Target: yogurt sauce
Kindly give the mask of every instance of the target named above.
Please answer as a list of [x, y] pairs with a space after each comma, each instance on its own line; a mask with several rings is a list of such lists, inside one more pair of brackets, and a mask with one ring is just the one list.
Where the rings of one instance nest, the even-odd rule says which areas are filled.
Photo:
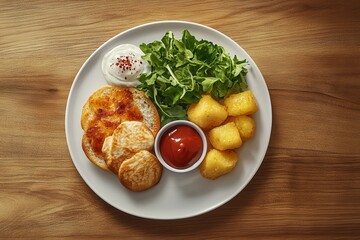
[[102, 62], [102, 71], [107, 82], [111, 85], [134, 87], [141, 83], [137, 80], [138, 75], [142, 73], [146, 73], [150, 71], [150, 67], [148, 63], [141, 58], [144, 54], [139, 47], [131, 44], [123, 44], [114, 48], [105, 55]]

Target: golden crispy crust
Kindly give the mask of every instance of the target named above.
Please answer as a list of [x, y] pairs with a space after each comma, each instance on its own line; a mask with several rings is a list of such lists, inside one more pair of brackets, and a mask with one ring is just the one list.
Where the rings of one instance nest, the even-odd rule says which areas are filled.
[[109, 86], [105, 86], [97, 90], [92, 94], [84, 105], [82, 109], [81, 122], [81, 126], [84, 131], [87, 127], [88, 122], [92, 120], [94, 118], [95, 114], [95, 109], [92, 109], [90, 103], [94, 101], [94, 99], [96, 99], [101, 97], [104, 95], [106, 95], [107, 91], [111, 89], [111, 86], [107, 85]]
[[133, 152], [137, 152], [141, 150], [151, 150], [154, 144], [154, 137], [152, 133], [148, 127], [142, 122], [134, 121], [127, 121], [121, 123], [114, 131], [112, 144], [115, 149], [126, 148]]
[[83, 135], [82, 142], [82, 148], [85, 154], [89, 160], [97, 166], [103, 169], [108, 171], [109, 170], [104, 160], [104, 158], [105, 157], [96, 155], [92, 150], [91, 152], [91, 146], [89, 142], [89, 139], [85, 136], [87, 135]]
[[162, 173], [162, 167], [157, 158], [153, 154], [146, 150], [142, 150], [137, 153], [131, 158], [126, 160], [122, 163], [120, 167], [118, 176], [121, 183], [128, 189], [136, 192], [141, 191], [147, 190], [155, 185], [160, 181]]
[[[105, 159], [108, 169], [114, 173], [114, 174], [118, 175], [119, 170], [121, 165], [123, 162], [124, 161], [132, 157], [136, 152], [133, 152], [126, 148], [119, 148], [121, 149], [117, 149], [111, 150], [111, 151], [110, 154], [105, 154]], [[113, 151], [117, 152], [115, 154], [111, 152], [115, 152]]]
[[154, 144], [154, 137], [152, 133], [149, 129], [144, 123], [136, 121], [125, 121], [120, 124], [114, 131], [112, 135], [106, 138], [102, 147], [102, 151], [104, 154], [104, 158], [108, 168], [117, 175], [119, 170], [120, 166], [124, 160], [131, 158], [135, 153], [141, 150], [151, 150]]
[[121, 122], [134, 120], [143, 122], [151, 131], [154, 136], [156, 135], [160, 128], [160, 119], [155, 106], [145, 95], [142, 91], [133, 88], [110, 86], [106, 86], [99, 89], [93, 93], [83, 107], [81, 119], [81, 126], [84, 130], [84, 135], [82, 141], [82, 147], [86, 155], [91, 162], [103, 169], [108, 170], [102, 150], [102, 146], [106, 137], [111, 136], [114, 130]]

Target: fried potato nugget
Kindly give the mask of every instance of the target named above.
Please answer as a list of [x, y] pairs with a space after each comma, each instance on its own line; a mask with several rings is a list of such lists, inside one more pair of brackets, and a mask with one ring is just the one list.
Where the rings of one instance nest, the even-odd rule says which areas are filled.
[[193, 122], [199, 126], [204, 129], [210, 129], [214, 127], [218, 126], [226, 119], [228, 115], [224, 105], [222, 105], [215, 100], [209, 95], [203, 95], [199, 101], [199, 102], [191, 105], [188, 110], [187, 113], [189, 120]]
[[254, 120], [253, 118], [249, 116], [243, 115], [244, 116], [228, 117], [229, 118], [225, 121], [228, 122], [234, 122], [240, 134], [242, 141], [248, 140], [248, 139], [252, 138], [255, 132], [256, 125]]
[[214, 180], [230, 172], [236, 165], [238, 160], [238, 156], [236, 152], [233, 150], [220, 151], [216, 149], [211, 149], [207, 154], [204, 160], [199, 167], [199, 170], [202, 175], [206, 178]]
[[209, 136], [209, 140], [212, 146], [217, 149], [220, 150], [234, 149], [239, 147], [242, 145], [242, 141], [238, 130], [234, 122], [230, 122], [215, 128], [209, 131], [208, 136]]
[[255, 113], [258, 109], [256, 101], [252, 91], [248, 90], [240, 93], [230, 95], [229, 97], [225, 98], [224, 103], [226, 107], [229, 116], [249, 115]]

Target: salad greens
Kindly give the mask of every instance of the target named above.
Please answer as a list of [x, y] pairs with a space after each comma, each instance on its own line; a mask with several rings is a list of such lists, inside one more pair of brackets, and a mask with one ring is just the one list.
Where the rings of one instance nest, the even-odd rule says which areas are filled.
[[186, 119], [186, 112], [188, 107], [199, 100], [202, 94], [209, 94], [217, 100], [222, 99], [230, 94], [243, 91], [247, 89], [247, 85], [245, 77], [247, 73], [247, 64], [246, 60], [239, 60], [235, 55], [232, 59], [223, 47], [206, 40], [197, 40], [188, 30], [184, 30], [182, 34], [182, 39], [175, 39], [174, 34], [169, 30], [160, 41], [155, 41], [149, 44], [141, 43], [140, 48], [145, 54], [142, 58], [150, 64], [151, 70], [149, 73], [141, 74], [138, 79], [141, 83], [137, 88], [143, 90], [148, 97], [154, 102], [159, 111], [162, 125], [172, 120], [179, 119]]

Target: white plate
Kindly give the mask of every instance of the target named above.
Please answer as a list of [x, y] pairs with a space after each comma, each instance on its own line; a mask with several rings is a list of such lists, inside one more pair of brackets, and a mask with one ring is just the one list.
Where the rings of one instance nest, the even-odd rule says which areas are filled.
[[[241, 47], [231, 39], [218, 31], [200, 24], [178, 21], [162, 21], [142, 25], [123, 32], [107, 41], [94, 52], [83, 65], [74, 79], [69, 95], [66, 110], [65, 123], [67, 143], [73, 163], [84, 180], [93, 191], [106, 202], [118, 209], [129, 214], [150, 219], [179, 219], [199, 215], [214, 209], [229, 201], [239, 193], [252, 179], [262, 162], [267, 149], [270, 137], [272, 122], [272, 111], [269, 93], [264, 78], [255, 63]], [[130, 43], [135, 45], [160, 40], [165, 33], [170, 30], [174, 32], [176, 38], [180, 38], [183, 29], [187, 29], [198, 39], [206, 39], [224, 47], [232, 55], [237, 55], [240, 59], [245, 58], [249, 61], [251, 67], [247, 75], [247, 81], [250, 89], [254, 92], [260, 109], [254, 116], [257, 127], [255, 137], [242, 145], [239, 151], [240, 158], [236, 167], [232, 172], [214, 181], [204, 179], [197, 170], [184, 174], [176, 174], [164, 169], [160, 183], [150, 190], [138, 193], [131, 192], [122, 187], [116, 176], [93, 165], [87, 158], [82, 150], [81, 143], [83, 132], [80, 125], [81, 108], [93, 91], [107, 84], [101, 72], [101, 62], [104, 54], [119, 44]]]

